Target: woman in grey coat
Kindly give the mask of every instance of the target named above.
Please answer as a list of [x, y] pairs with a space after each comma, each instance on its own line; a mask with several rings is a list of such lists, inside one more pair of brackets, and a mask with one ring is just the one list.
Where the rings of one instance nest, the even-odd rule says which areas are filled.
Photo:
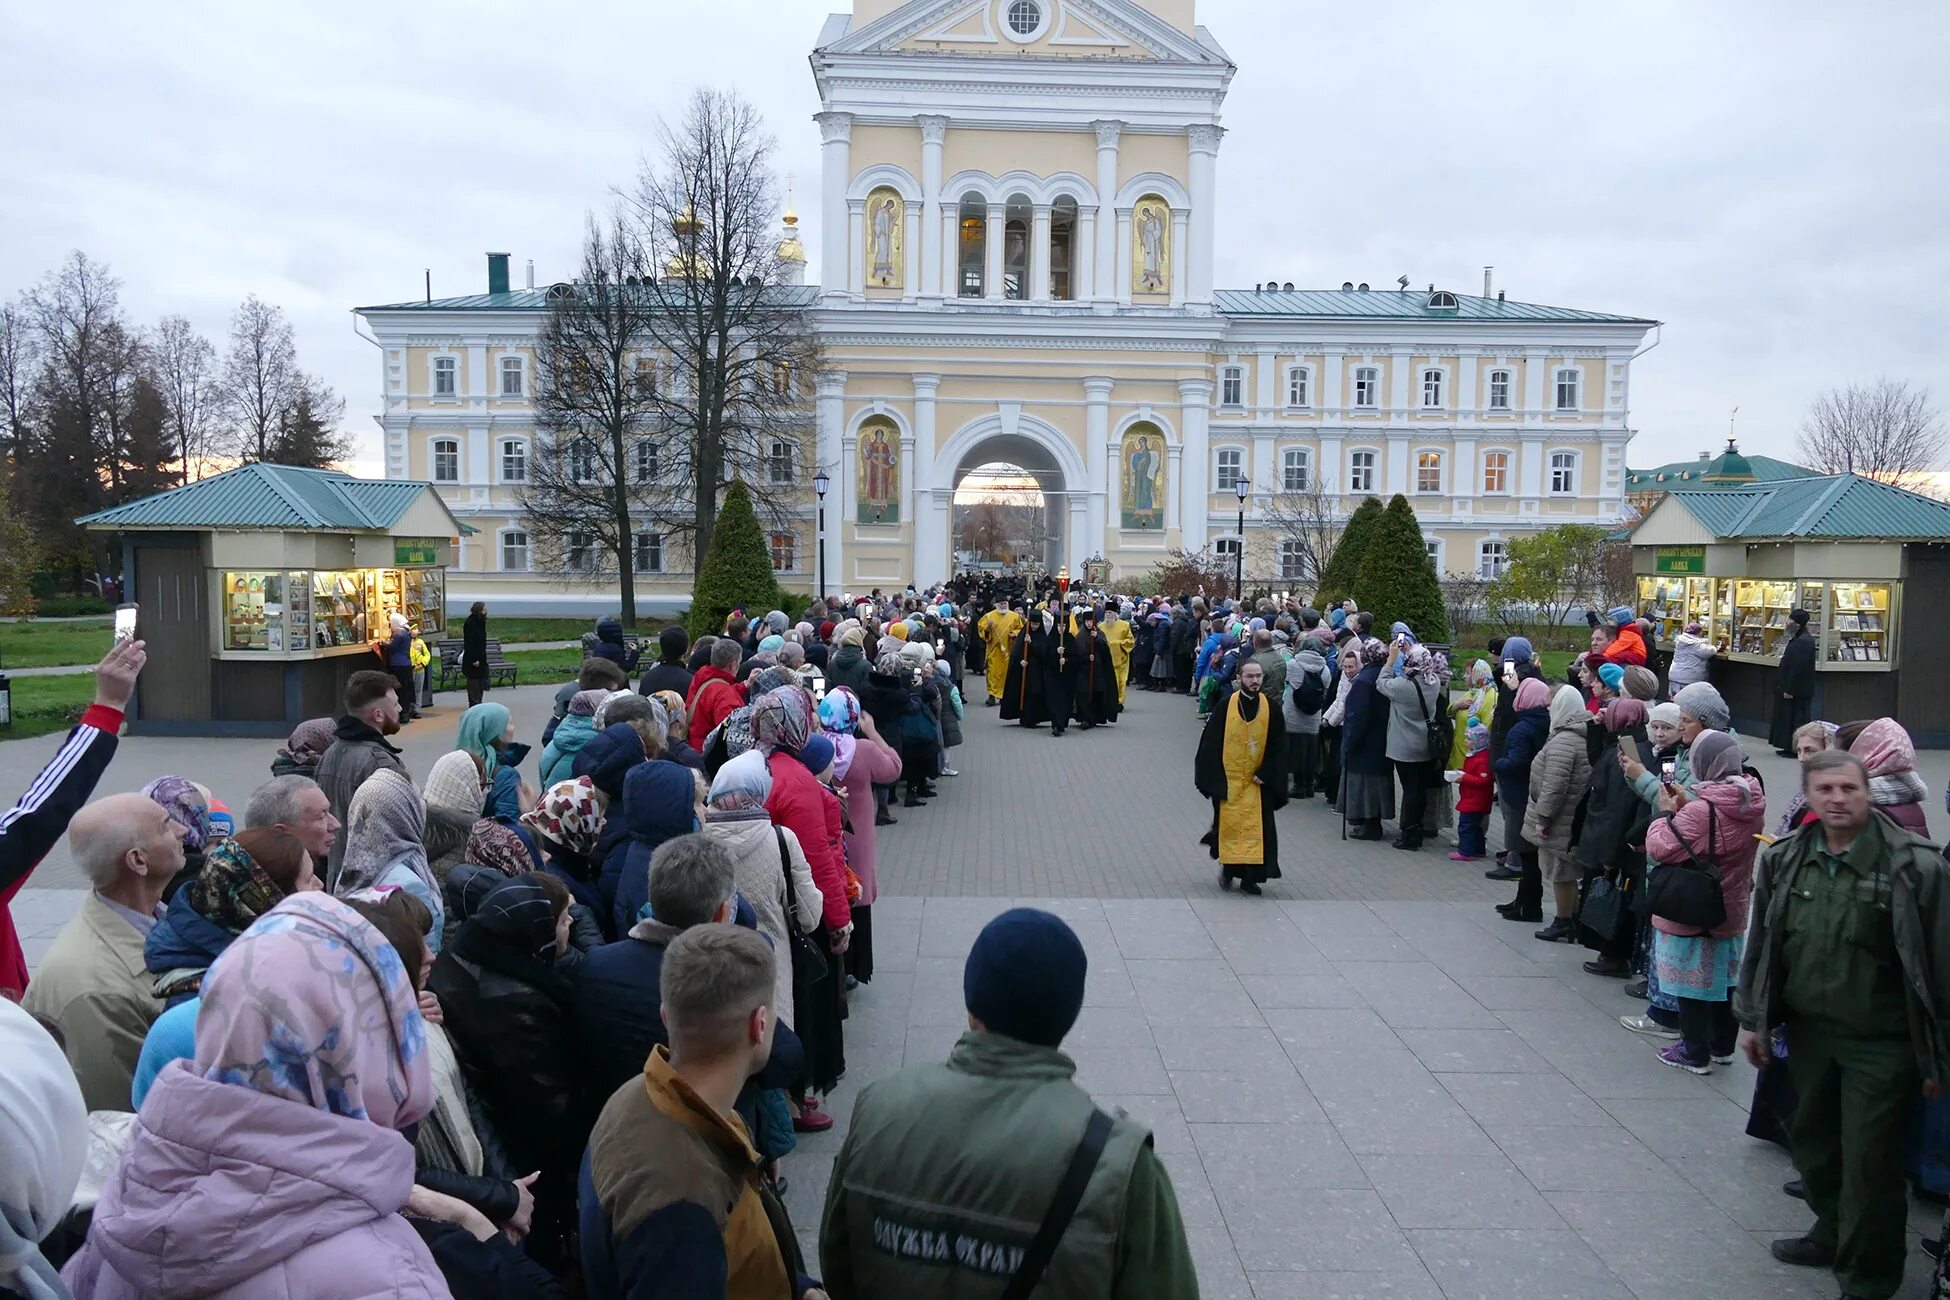
[[1437, 763], [1448, 756], [1430, 753], [1429, 722], [1444, 716], [1443, 694], [1448, 675], [1447, 658], [1419, 644], [1399, 638], [1392, 645], [1376, 687], [1390, 702], [1385, 752], [1402, 786], [1402, 797], [1395, 848], [1413, 851], [1423, 847], [1429, 799], [1441, 776]]

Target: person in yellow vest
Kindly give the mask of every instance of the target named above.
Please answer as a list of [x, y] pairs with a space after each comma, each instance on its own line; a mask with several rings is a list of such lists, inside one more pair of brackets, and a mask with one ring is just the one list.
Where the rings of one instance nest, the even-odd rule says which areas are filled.
[[998, 599], [994, 608], [977, 623], [985, 650], [986, 690], [986, 706], [994, 707], [1003, 695], [1009, 666], [1010, 648], [1024, 625], [1023, 616], [1010, 607], [1007, 599]]
[[1113, 664], [1113, 671], [1120, 707], [1124, 705], [1132, 656], [1135, 648], [1135, 637], [1130, 623], [1120, 616], [1117, 607], [1107, 604], [1099, 628], [1109, 646]]
[[1199, 792], [1214, 803], [1213, 825], [1201, 841], [1221, 864], [1220, 879], [1222, 890], [1237, 880], [1243, 893], [1258, 895], [1265, 880], [1280, 878], [1274, 813], [1289, 797], [1281, 758], [1285, 750], [1285, 730], [1280, 703], [1264, 698], [1264, 666], [1250, 659], [1239, 662], [1237, 690], [1218, 702], [1204, 728], [1195, 759], [1195, 783]]
[[431, 693], [428, 677], [432, 655], [418, 629], [414, 627], [412, 640], [409, 649], [409, 660], [415, 683], [416, 694], [415, 705], [424, 701], [430, 703]]

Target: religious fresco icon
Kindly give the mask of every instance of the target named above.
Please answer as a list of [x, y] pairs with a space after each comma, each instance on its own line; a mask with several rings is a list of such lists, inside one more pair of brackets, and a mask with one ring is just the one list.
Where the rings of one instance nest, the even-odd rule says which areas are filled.
[[1141, 423], [1132, 426], [1124, 435], [1120, 458], [1122, 468], [1121, 527], [1128, 530], [1155, 530], [1163, 527], [1163, 505], [1165, 494], [1165, 444], [1161, 431], [1154, 425]]
[[892, 524], [900, 522], [900, 443], [898, 431], [889, 421], [872, 421], [862, 426], [859, 433], [858, 451], [859, 471], [857, 522], [863, 524]]

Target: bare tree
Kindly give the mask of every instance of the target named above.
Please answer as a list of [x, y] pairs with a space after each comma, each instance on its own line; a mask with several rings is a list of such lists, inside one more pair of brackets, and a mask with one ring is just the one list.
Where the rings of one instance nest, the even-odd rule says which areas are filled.
[[106, 268], [77, 251], [23, 298], [24, 319], [32, 335], [35, 370], [21, 420], [17, 460], [26, 471], [21, 507], [38, 519], [44, 538], [58, 539], [48, 550], [56, 559], [97, 567], [104, 561], [106, 544], [75, 529], [72, 519], [112, 503], [110, 481], [116, 478], [117, 432], [111, 413], [126, 371], [128, 333], [122, 321], [118, 282]]
[[777, 525], [794, 515], [815, 462], [809, 385], [822, 360], [810, 313], [811, 291], [784, 283], [777, 254], [777, 190], [771, 161], [776, 146], [755, 109], [735, 93], [699, 88], [681, 121], [661, 128], [662, 160], [644, 169], [631, 198], [649, 252], [663, 272], [644, 281], [648, 329], [671, 377], [653, 392], [662, 445], [689, 498], [690, 520], [676, 528], [688, 534], [693, 555], [709, 550], [718, 495], [734, 478], [745, 481], [761, 519]]
[[1905, 382], [1883, 377], [1866, 386], [1853, 384], [1824, 393], [1811, 405], [1797, 440], [1797, 454], [1809, 467], [1828, 474], [1849, 472], [1900, 485], [1915, 481], [1923, 472], [1942, 468], [1946, 430], [1925, 389], [1913, 389]]
[[[1325, 475], [1310, 475], [1302, 486], [1272, 494], [1263, 507], [1264, 528], [1273, 540], [1277, 570], [1282, 581], [1317, 581], [1331, 559], [1347, 522], [1342, 495], [1332, 490]], [[1284, 547], [1298, 558], [1300, 575], [1289, 575], [1276, 561]]]
[[217, 360], [214, 347], [181, 315], [164, 316], [149, 341], [156, 383], [165, 403], [169, 432], [179, 452], [183, 482], [190, 482], [201, 476], [202, 465], [213, 450], [219, 419]]
[[279, 429], [301, 378], [297, 363], [293, 332], [281, 309], [250, 295], [240, 305], [232, 319], [230, 346], [224, 358], [221, 381], [223, 404], [229, 423], [227, 448], [246, 461], [274, 461]]
[[19, 442], [24, 437], [32, 380], [37, 368], [37, 343], [23, 302], [0, 304], [0, 448], [10, 459], [16, 457]]
[[1439, 583], [1449, 621], [1452, 640], [1457, 646], [1474, 642], [1474, 634], [1490, 611], [1492, 581], [1479, 573], [1460, 572], [1443, 575]]

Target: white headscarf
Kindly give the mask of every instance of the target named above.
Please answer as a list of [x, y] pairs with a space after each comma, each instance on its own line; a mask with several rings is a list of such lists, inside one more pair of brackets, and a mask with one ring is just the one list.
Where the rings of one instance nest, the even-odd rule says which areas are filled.
[[69, 1292], [38, 1246], [67, 1213], [88, 1152], [89, 1136], [87, 1113], [73, 1070], [51, 1035], [20, 1006], [0, 997], [0, 1125], [0, 1285], [33, 1300], [69, 1300]]

